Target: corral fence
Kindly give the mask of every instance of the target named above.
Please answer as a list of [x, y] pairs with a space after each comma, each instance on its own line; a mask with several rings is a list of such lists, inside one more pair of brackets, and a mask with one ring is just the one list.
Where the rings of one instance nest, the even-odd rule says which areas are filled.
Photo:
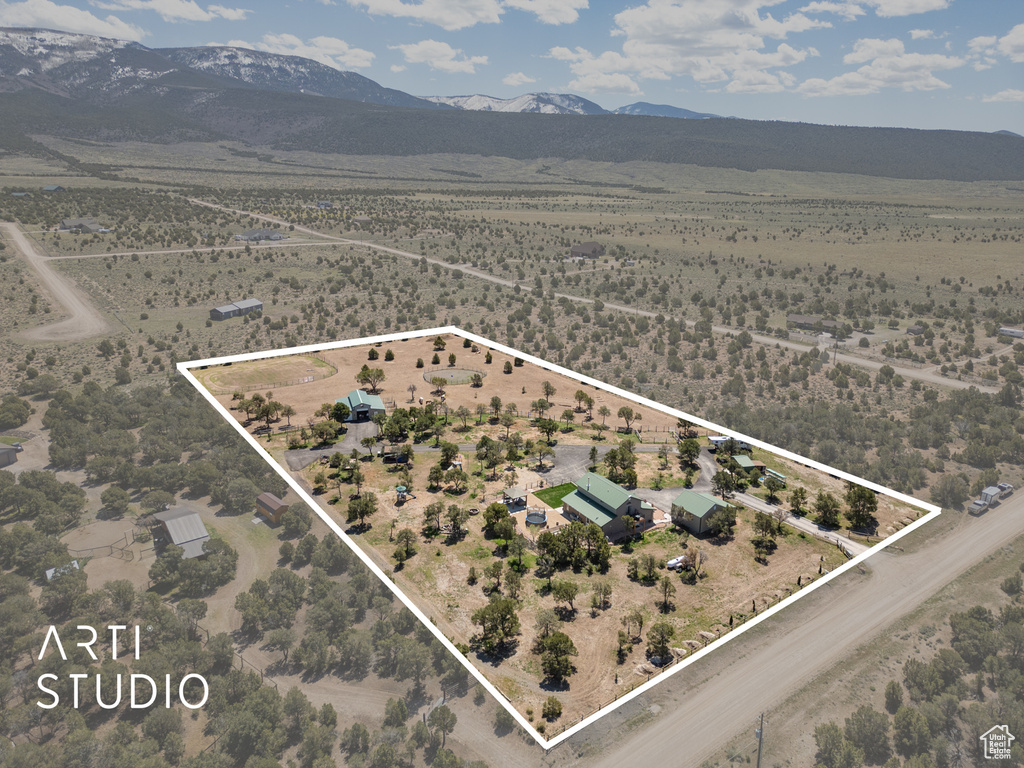
[[326, 370], [318, 368], [312, 371], [307, 375], [289, 380], [265, 384], [261, 383], [256, 387], [241, 388], [237, 387], [225, 387], [207, 383], [206, 385], [210, 392], [216, 395], [228, 394], [237, 391], [245, 391], [249, 390], [263, 392], [306, 383], [310, 383], [328, 378], [337, 374], [337, 367], [332, 363], [321, 353], [305, 353], [301, 356], [315, 358], [330, 367]]
[[68, 553], [75, 558], [90, 558], [113, 557], [130, 562], [134, 560], [134, 553], [130, 546], [136, 542], [134, 529], [129, 529], [124, 533], [122, 538], [110, 544], [86, 548], [69, 548]]
[[454, 366], [437, 366], [425, 370], [423, 374], [424, 381], [430, 384], [434, 374], [439, 374], [443, 372], [449, 373], [449, 376], [442, 376], [438, 375], [438, 378], [446, 378], [448, 385], [460, 385], [470, 383], [474, 375], [479, 374], [482, 378], [488, 375], [486, 371], [472, 367], [458, 364]]

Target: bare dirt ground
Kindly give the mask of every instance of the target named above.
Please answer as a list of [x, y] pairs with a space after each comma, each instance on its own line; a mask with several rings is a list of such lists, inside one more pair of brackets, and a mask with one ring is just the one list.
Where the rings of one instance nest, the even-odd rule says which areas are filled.
[[52, 296], [55, 302], [70, 316], [66, 319], [34, 328], [24, 333], [25, 338], [38, 341], [69, 341], [85, 339], [105, 334], [110, 328], [109, 324], [91, 303], [85, 293], [64, 277], [59, 274], [47, 263], [46, 259], [15, 224], [3, 223], [0, 227], [4, 230], [7, 239], [13, 244], [40, 279], [43, 286]]
[[587, 765], [618, 768], [642, 753], [645, 765], [673, 764], [700, 765], [732, 738], [753, 729], [755, 718], [763, 711], [769, 711], [821, 676], [832, 677], [840, 672], [846, 659], [860, 648], [887, 635], [889, 627], [977, 563], [1024, 532], [1024, 495], [1017, 495], [979, 518], [950, 512], [901, 541], [906, 552], [887, 550], [874, 556], [864, 574], [847, 573], [711, 655], [707, 663], [689, 668], [662, 684], [652, 693], [606, 716], [598, 727], [585, 730], [556, 749], [557, 764], [570, 764], [585, 756]]

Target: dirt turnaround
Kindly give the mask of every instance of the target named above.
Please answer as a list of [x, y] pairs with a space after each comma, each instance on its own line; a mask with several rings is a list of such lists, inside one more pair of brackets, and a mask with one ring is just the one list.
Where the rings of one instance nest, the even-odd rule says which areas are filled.
[[22, 334], [24, 338], [36, 341], [69, 341], [85, 339], [106, 334], [109, 329], [109, 324], [78, 287], [72, 282], [55, 271], [47, 262], [46, 258], [14, 223], [0, 223], [8, 241], [14, 245], [28, 264], [39, 276], [42, 286], [69, 317], [65, 319], [28, 330]]

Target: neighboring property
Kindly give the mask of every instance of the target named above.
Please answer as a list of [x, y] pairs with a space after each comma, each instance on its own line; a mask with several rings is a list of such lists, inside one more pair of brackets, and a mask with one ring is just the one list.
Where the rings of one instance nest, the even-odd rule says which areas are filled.
[[915, 324], [908, 327], [906, 333], [910, 335], [917, 336], [923, 334], [926, 330], [924, 326], [917, 324]]
[[836, 321], [824, 319], [820, 316], [816, 315], [787, 314], [787, 325], [792, 326], [804, 330], [815, 331], [819, 329], [819, 323], [821, 330], [832, 331], [839, 328], [840, 324]]
[[30, 194], [26, 192], [12, 192], [10, 197], [23, 198], [30, 197]]
[[0, 467], [5, 467], [14, 464], [17, 460], [18, 449], [13, 446], [1, 443], [0, 444]]
[[91, 218], [78, 218], [74, 219], [65, 219], [61, 221], [59, 228], [62, 231], [78, 232], [84, 234], [91, 234], [99, 232], [102, 229], [95, 219]]
[[709, 518], [717, 510], [735, 506], [709, 493], [698, 492], [690, 490], [683, 490], [672, 503], [672, 519], [679, 522], [691, 532], [698, 535], [706, 532], [710, 529]]
[[181, 547], [184, 551], [182, 556], [185, 560], [206, 555], [203, 548], [204, 543], [209, 540], [210, 536], [198, 513], [184, 508], [176, 508], [155, 514], [154, 518], [158, 521], [167, 541]]
[[279, 241], [287, 238], [281, 232], [271, 229], [262, 228], [260, 229], [252, 229], [235, 235], [234, 239], [237, 241], [248, 242], [273, 241]]
[[317, 202], [317, 208], [322, 209], [332, 209], [334, 204], [330, 201], [321, 200]]
[[588, 241], [571, 246], [570, 254], [571, 258], [593, 259], [597, 259], [605, 254], [605, 247], [601, 244], [595, 241]]
[[589, 472], [575, 482], [576, 490], [562, 498], [563, 512], [572, 519], [596, 523], [611, 540], [636, 529], [642, 530], [653, 521], [654, 506], [639, 498], [602, 476]]
[[65, 188], [59, 185], [47, 185], [42, 188], [43, 192], [49, 193], [66, 192]]
[[346, 403], [350, 410], [348, 421], [354, 422], [371, 420], [375, 414], [385, 414], [385, 406], [380, 396], [368, 394], [365, 390], [353, 390], [347, 397], [337, 399], [335, 403]]
[[268, 492], [265, 492], [257, 496], [256, 503], [257, 511], [262, 514], [269, 520], [274, 523], [279, 523], [283, 514], [289, 510], [290, 506], [274, 495]]
[[1003, 336], [1007, 336], [1013, 338], [1024, 338], [1024, 330], [1015, 328], [1005, 327], [1000, 327], [998, 333]]
[[210, 320], [222, 320], [237, 316], [248, 314], [257, 311], [262, 311], [263, 307], [262, 301], [255, 299], [244, 299], [231, 304], [219, 306], [210, 310]]
[[364, 215], [353, 217], [352, 221], [354, 224], [360, 227], [371, 223], [371, 217]]

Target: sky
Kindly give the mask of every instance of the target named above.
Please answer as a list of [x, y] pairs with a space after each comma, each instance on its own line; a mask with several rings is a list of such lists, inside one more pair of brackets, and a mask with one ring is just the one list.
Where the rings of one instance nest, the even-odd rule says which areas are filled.
[[191, 0], [0, 0], [0, 26], [43, 27], [134, 40], [150, 47], [232, 45], [307, 57], [419, 96], [485, 94], [506, 99], [527, 92], [576, 93], [610, 109], [641, 100], [741, 118], [834, 124], [985, 131], [1010, 130], [1024, 135], [1024, 0], [652, 0], [634, 4], [584, 0], [293, 0], [283, 3], [248, 0], [221, 0], [222, 4]]

